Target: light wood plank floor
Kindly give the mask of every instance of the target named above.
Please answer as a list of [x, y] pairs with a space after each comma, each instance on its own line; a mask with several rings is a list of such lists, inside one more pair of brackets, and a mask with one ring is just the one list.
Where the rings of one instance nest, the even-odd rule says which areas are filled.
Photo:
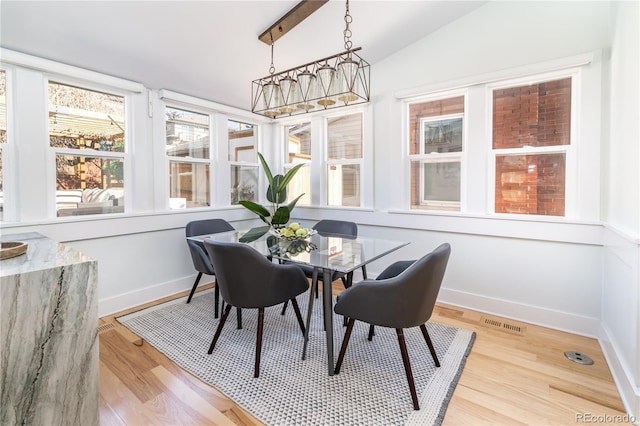
[[[491, 316], [470, 310], [438, 304], [431, 321], [476, 331], [477, 335], [475, 343], [445, 416], [443, 425], [565, 425], [586, 423], [587, 416], [625, 416], [625, 411], [606, 362], [597, 341], [593, 339]], [[115, 317], [171, 299], [167, 298], [156, 302], [100, 319], [100, 415], [102, 425], [260, 425], [257, 420], [221, 393], [183, 370], [166, 357], [116, 321]], [[586, 353], [596, 362], [590, 366], [581, 365], [567, 360], [564, 355], [566, 349]], [[343, 287], [338, 280], [333, 287], [337, 294]], [[407, 405], [411, 404], [407, 391]], [[187, 297], [185, 293], [175, 297]]]

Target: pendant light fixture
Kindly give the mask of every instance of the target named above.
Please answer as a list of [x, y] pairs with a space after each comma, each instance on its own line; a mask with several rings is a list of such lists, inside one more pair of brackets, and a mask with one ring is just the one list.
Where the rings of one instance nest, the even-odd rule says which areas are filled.
[[269, 69], [271, 75], [252, 81], [252, 112], [272, 118], [283, 117], [320, 110], [364, 103], [370, 101], [370, 65], [356, 53], [362, 48], [352, 48], [350, 25], [352, 21], [349, 8], [349, 0], [346, 1], [344, 40], [344, 52], [277, 73], [273, 63], [274, 32], [279, 38], [294, 26], [327, 1], [318, 1], [304, 0], [260, 36], [260, 40], [265, 41], [269, 40], [271, 47], [271, 65]]

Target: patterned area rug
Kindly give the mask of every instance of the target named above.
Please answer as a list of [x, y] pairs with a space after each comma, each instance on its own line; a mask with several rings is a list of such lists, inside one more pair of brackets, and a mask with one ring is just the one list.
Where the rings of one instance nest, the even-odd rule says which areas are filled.
[[[284, 316], [280, 315], [281, 306], [266, 308], [260, 378], [253, 378], [257, 315], [257, 310], [243, 310], [243, 329], [236, 329], [235, 308], [231, 311], [216, 347], [211, 355], [206, 354], [219, 320], [213, 317], [213, 292], [207, 291], [196, 295], [190, 304], [180, 299], [118, 318], [120, 322], [185, 369], [222, 392], [267, 425], [440, 425], [450, 398], [461, 374], [475, 338], [475, 333], [431, 322], [426, 324], [441, 363], [441, 368], [436, 368], [419, 328], [404, 330], [421, 410], [413, 410], [395, 330], [378, 327], [372, 343], [367, 340], [368, 325], [356, 321], [340, 375], [328, 376], [326, 363], [326, 342], [322, 324], [321, 297], [314, 304], [307, 360], [301, 361], [303, 338], [290, 305]], [[334, 315], [336, 359], [346, 327], [342, 326], [342, 317]], [[309, 292], [298, 297], [298, 303], [305, 319]]]

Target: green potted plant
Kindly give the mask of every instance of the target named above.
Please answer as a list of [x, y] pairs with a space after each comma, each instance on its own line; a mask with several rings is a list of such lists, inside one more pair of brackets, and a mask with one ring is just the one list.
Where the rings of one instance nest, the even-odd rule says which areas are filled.
[[267, 189], [266, 198], [271, 204], [267, 206], [262, 205], [253, 201], [245, 200], [240, 200], [238, 203], [257, 215], [266, 224], [263, 226], [255, 227], [251, 229], [244, 235], [240, 238], [240, 242], [248, 242], [253, 241], [261, 237], [271, 229], [277, 230], [283, 227], [289, 221], [291, 212], [295, 206], [297, 202], [305, 193], [301, 194], [288, 204], [284, 204], [287, 199], [287, 186], [297, 172], [304, 164], [298, 164], [293, 167], [284, 175], [278, 174], [274, 176], [261, 153], [257, 153], [269, 185]]

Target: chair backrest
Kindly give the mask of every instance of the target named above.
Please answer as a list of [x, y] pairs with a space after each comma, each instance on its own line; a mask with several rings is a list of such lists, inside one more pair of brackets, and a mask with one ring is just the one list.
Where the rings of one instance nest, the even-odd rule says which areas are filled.
[[416, 262], [415, 260], [404, 260], [402, 261], [398, 261], [390, 265], [383, 270], [376, 278], [376, 280], [382, 280], [392, 278], [398, 275], [406, 270], [410, 266]]
[[414, 327], [425, 323], [431, 317], [438, 293], [441, 286], [451, 250], [450, 245], [446, 243], [439, 246], [433, 251], [414, 262], [410, 261], [396, 262], [380, 274], [389, 278], [374, 280], [364, 280], [352, 286], [340, 295], [338, 302], [335, 306], [335, 312], [344, 315], [372, 324], [393, 328], [405, 328]]
[[[224, 219], [208, 219], [189, 222], [186, 226], [185, 231], [187, 237], [198, 235], [210, 234], [229, 231], [233, 231], [235, 228]], [[198, 271], [210, 275], [214, 275], [215, 271], [207, 253], [206, 252], [202, 243], [190, 240], [187, 241], [194, 267]]]
[[322, 235], [337, 235], [353, 237], [357, 237], [358, 231], [357, 224], [353, 222], [336, 220], [319, 220], [312, 228]]
[[214, 266], [221, 296], [230, 305], [241, 308], [255, 308], [271, 306], [281, 303], [305, 291], [308, 287], [309, 283], [303, 272], [296, 265], [282, 265], [270, 262], [267, 258], [251, 247], [241, 243], [219, 242], [211, 240], [204, 240], [204, 245]]
[[431, 252], [414, 262], [406, 269], [397, 276], [386, 281], [394, 281], [400, 296], [408, 301], [408, 305], [403, 310], [404, 314], [399, 311], [400, 317], [396, 320], [407, 323], [402, 328], [423, 324], [431, 317], [447, 266], [451, 248], [448, 243], [444, 243]]
[[194, 221], [188, 222], [185, 229], [186, 233], [186, 236], [189, 237], [197, 235], [210, 234], [231, 231], [235, 229], [230, 223], [223, 219], [215, 218], [217, 219], [210, 219]]

